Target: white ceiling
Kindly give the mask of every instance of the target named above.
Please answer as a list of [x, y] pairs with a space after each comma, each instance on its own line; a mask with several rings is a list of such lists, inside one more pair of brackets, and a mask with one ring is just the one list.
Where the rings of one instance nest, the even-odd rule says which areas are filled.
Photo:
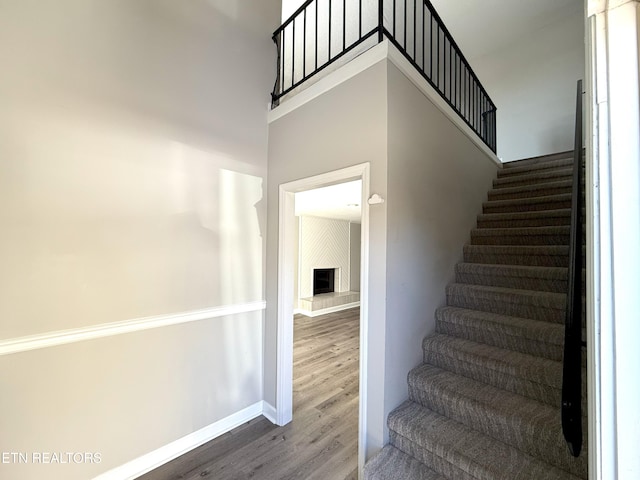
[[504, 46], [508, 45], [520, 36], [537, 31], [562, 17], [574, 14], [584, 8], [584, 0], [430, 0], [440, 15], [466, 57], [470, 59], [482, 56], [497, 50]]
[[295, 216], [303, 215], [346, 220], [356, 223], [360, 223], [361, 215], [361, 194], [362, 184], [361, 180], [353, 181], [301, 192], [295, 194]]

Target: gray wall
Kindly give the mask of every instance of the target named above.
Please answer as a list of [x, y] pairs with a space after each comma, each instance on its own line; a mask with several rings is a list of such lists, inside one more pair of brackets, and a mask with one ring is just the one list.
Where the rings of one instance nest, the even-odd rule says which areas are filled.
[[[279, 1], [226, 1], [114, 0], [109, 2], [10, 0], [2, 2], [0, 21], [0, 98], [0, 216], [3, 232], [0, 241], [0, 340], [60, 330], [263, 300], [266, 205], [263, 189], [267, 166], [267, 103], [274, 76], [275, 53], [269, 35], [279, 22]], [[262, 400], [262, 310], [0, 357], [0, 411], [0, 451], [98, 451], [103, 455], [101, 464], [54, 467], [27, 465], [0, 465], [0, 478], [86, 478], [122, 464]]]
[[434, 310], [445, 303], [445, 285], [454, 279], [453, 265], [461, 260], [463, 245], [467, 242], [497, 170], [497, 164], [485, 155], [392, 64], [388, 70], [388, 188], [387, 211], [387, 283], [385, 405], [388, 410], [394, 408], [407, 397], [406, 373], [422, 361], [421, 339], [435, 329]]

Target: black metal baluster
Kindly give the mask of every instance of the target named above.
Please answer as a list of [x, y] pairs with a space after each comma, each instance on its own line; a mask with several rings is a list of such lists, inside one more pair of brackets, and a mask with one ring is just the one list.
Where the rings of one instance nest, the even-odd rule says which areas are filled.
[[430, 18], [429, 25], [430, 27], [428, 43], [429, 45], [429, 57], [430, 63], [429, 74], [428, 76], [431, 81], [433, 81], [433, 47], [434, 43], [433, 34], [433, 17], [430, 11], [429, 14]]
[[295, 45], [296, 41], [295, 28], [295, 18], [292, 24], [292, 28], [293, 32], [292, 35], [292, 86], [295, 82]]
[[452, 60], [452, 46], [450, 41], [449, 43], [449, 94], [453, 99], [452, 86], [453, 75]]
[[380, 0], [378, 2], [378, 42], [382, 42], [383, 41], [384, 31], [384, 21], [383, 2], [384, 1]]
[[426, 24], [425, 15], [425, 4], [424, 0], [421, 0], [422, 10], [422, 42], [421, 46], [422, 50], [422, 67], [423, 73], [425, 70], [425, 22]]
[[477, 108], [476, 101], [476, 87], [475, 83], [472, 78], [472, 89], [471, 93], [472, 97], [472, 110], [471, 114], [473, 130], [477, 132], [476, 121]]
[[357, 38], [361, 39], [362, 37], [362, 0], [359, 0], [359, 37]]
[[471, 78], [471, 100], [472, 98], [471, 106], [472, 106], [470, 114], [470, 118], [472, 127], [474, 131], [476, 131], [475, 124], [475, 115], [476, 109], [475, 100], [475, 84], [472, 77]]
[[430, 70], [429, 77], [433, 83], [433, 48], [434, 44], [433, 37], [433, 16], [431, 12], [430, 13], [430, 66]]
[[306, 41], [307, 33], [306, 35], [307, 17], [307, 10], [305, 7], [303, 18], [303, 78], [306, 78]]
[[457, 50], [454, 49], [454, 56], [455, 60], [454, 67], [454, 95], [456, 99], [456, 105], [458, 109], [460, 108], [459, 95], [459, 88], [460, 84], [459, 79], [459, 74], [460, 70], [459, 65], [459, 56]]
[[481, 111], [480, 102], [480, 94], [477, 82], [475, 82], [475, 88], [476, 108], [475, 115], [476, 127], [476, 131], [481, 137], [480, 118], [480, 109]]
[[485, 99], [483, 94], [481, 92], [480, 103], [480, 124], [481, 138], [486, 141], [486, 118]]
[[[395, 39], [396, 35], [396, 0], [393, 0], [393, 36]], [[383, 1], [379, 0], [381, 4], [383, 3], [381, 2]]]
[[413, 19], [414, 28], [413, 31], [413, 55], [414, 61], [417, 61], [416, 40], [417, 40], [416, 30], [417, 26], [417, 0], [414, 0]]
[[478, 102], [476, 116], [477, 120], [478, 132], [482, 137], [481, 133], [482, 131], [481, 124], [482, 102], [481, 92], [479, 88], [478, 84], [476, 81], [476, 86], [477, 104]]
[[282, 64], [282, 71], [283, 77], [282, 81], [283, 87], [282, 91], [284, 91], [285, 87], [285, 83], [286, 63], [286, 29], [282, 29], [282, 47], [283, 51]]
[[329, 23], [328, 26], [328, 61], [332, 60], [331, 59], [331, 43], [332, 21], [332, 1], [328, 0], [329, 5], [328, 18]]
[[437, 82], [438, 88], [441, 92], [442, 91], [440, 87], [440, 71], [441, 73], [440, 65], [440, 26], [441, 25], [437, 24], [437, 61], [436, 65], [437, 69]]
[[479, 92], [477, 82], [474, 82], [474, 86], [475, 104], [476, 102], [475, 109], [475, 113], [474, 118], [475, 116], [476, 131], [480, 136], [481, 134], [480, 123], [480, 109], [481, 111]]
[[443, 33], [442, 40], [442, 69], [441, 73], [442, 83], [442, 91], [446, 99], [447, 93], [447, 74], [446, 41], [446, 37]]
[[448, 86], [448, 93], [447, 97], [451, 97], [451, 63], [450, 48], [446, 47], [451, 43], [445, 35], [444, 40], [443, 48], [444, 64], [444, 80], [445, 86], [444, 88], [446, 92]]
[[279, 64], [279, 88], [278, 95], [280, 95], [284, 89], [284, 76], [285, 72], [284, 61], [285, 56], [284, 47], [284, 35], [281, 31], [278, 38], [280, 42], [278, 52], [280, 66]]
[[283, 91], [284, 87], [284, 60], [283, 39], [283, 35], [281, 31], [278, 36], [278, 43], [277, 41], [278, 49], [278, 63], [279, 61], [278, 68], [278, 96]]
[[403, 36], [404, 38], [403, 43], [403, 47], [406, 52], [407, 31], [407, 0], [404, 0], [404, 10], [403, 15], [404, 19], [403, 30]]
[[470, 93], [469, 74], [468, 69], [469, 68], [465, 69], [465, 87], [466, 105], [466, 109], [465, 116], [470, 125], [471, 123], [470, 114], [471, 110], [470, 103], [471, 97]]
[[473, 100], [472, 93], [472, 79], [469, 70], [467, 70], [468, 94], [469, 103], [468, 114], [468, 120], [471, 127], [472, 125]]
[[488, 135], [488, 125], [487, 121], [488, 117], [488, 113], [486, 107], [486, 99], [483, 94], [482, 104], [481, 125], [482, 137], [481, 137], [485, 143], [487, 143]]
[[458, 86], [458, 73], [459, 71], [458, 66], [459, 62], [459, 58], [456, 51], [455, 61], [454, 66], [454, 95], [456, 107], [457, 110], [459, 110]]
[[346, 0], [343, 0], [343, 45], [342, 50], [344, 51], [346, 47]]

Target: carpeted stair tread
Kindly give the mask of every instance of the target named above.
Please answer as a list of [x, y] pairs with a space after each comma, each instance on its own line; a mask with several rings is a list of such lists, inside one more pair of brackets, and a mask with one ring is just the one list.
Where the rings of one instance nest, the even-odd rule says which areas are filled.
[[572, 166], [567, 166], [569, 167], [547, 169], [515, 175], [503, 176], [493, 180], [493, 188], [504, 188], [525, 185], [532, 185], [561, 179], [565, 180], [572, 177], [573, 170]]
[[555, 361], [562, 361], [564, 338], [564, 325], [551, 323], [454, 307], [441, 307], [436, 310], [436, 333], [462, 338], [475, 342], [488, 344], [500, 348], [545, 358]]
[[561, 194], [545, 195], [532, 198], [523, 198], [496, 200], [487, 201], [483, 203], [483, 214], [498, 213], [504, 213], [533, 211], [548, 210], [565, 209], [571, 207], [571, 193], [563, 193]]
[[463, 247], [464, 261], [472, 263], [481, 263], [515, 265], [545, 266], [560, 267], [567, 267], [569, 250], [568, 246], [544, 245], [537, 246], [503, 245], [474, 245], [468, 244]]
[[524, 198], [546, 196], [567, 193], [571, 193], [572, 184], [572, 180], [560, 180], [558, 181], [553, 181], [531, 185], [519, 186], [504, 188], [493, 189], [488, 192], [488, 200], [500, 200]]
[[476, 228], [471, 230], [471, 244], [480, 245], [485, 245], [489, 244], [498, 245], [567, 245], [569, 241], [570, 226], [544, 226], [542, 227], [493, 228]]
[[436, 413], [408, 400], [390, 414], [388, 422], [391, 442], [394, 446], [421, 461], [451, 480], [576, 480], [580, 478], [529, 455], [515, 448]]
[[552, 292], [542, 292], [531, 290], [512, 289], [510, 288], [453, 283], [446, 286], [447, 305], [478, 310], [500, 314], [545, 321], [556, 323], [564, 323], [566, 295]]
[[573, 166], [573, 158], [566, 158], [533, 164], [527, 165], [522, 164], [516, 165], [516, 162], [504, 163], [502, 169], [498, 171], [497, 178], [502, 178], [521, 175], [529, 175], [533, 173], [543, 172], [546, 170], [556, 170], [561, 168], [565, 168]]
[[509, 161], [502, 164], [504, 170], [521, 167], [529, 167], [537, 165], [544, 165], [559, 160], [566, 160], [568, 159], [573, 160], [574, 156], [573, 149], [568, 151], [560, 152], [556, 153], [533, 157], [524, 158], [519, 160]]
[[562, 363], [556, 361], [525, 354], [442, 334], [435, 333], [423, 339], [423, 362], [494, 386], [559, 408], [562, 378]]
[[523, 212], [496, 213], [482, 214], [477, 216], [477, 228], [507, 228], [528, 227], [551, 226], [563, 226], [570, 225], [571, 209], [555, 209], [553, 210], [546, 210]]
[[528, 289], [560, 293], [566, 293], [567, 287], [568, 268], [513, 265], [470, 263], [465, 262], [455, 265], [456, 283], [503, 287], [517, 289]]
[[447, 480], [446, 478], [430, 469], [425, 465], [414, 458], [391, 445], [386, 445], [383, 449], [374, 456], [366, 465], [364, 471], [364, 476], [365, 480]]
[[559, 409], [492, 386], [424, 363], [410, 372], [408, 376], [409, 394], [411, 400], [439, 414], [447, 417], [504, 443], [511, 445], [528, 454], [541, 459], [578, 476], [586, 477], [586, 464], [585, 457], [576, 459], [569, 454], [562, 434], [560, 413]]

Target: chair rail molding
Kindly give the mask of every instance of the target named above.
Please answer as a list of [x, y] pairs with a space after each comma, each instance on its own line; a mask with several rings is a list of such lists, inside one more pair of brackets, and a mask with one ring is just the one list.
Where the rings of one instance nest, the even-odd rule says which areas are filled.
[[0, 340], [0, 356], [94, 339], [180, 324], [263, 310], [267, 307], [265, 300], [253, 302], [221, 306], [198, 310], [140, 318], [83, 327], [48, 332], [15, 338]]

